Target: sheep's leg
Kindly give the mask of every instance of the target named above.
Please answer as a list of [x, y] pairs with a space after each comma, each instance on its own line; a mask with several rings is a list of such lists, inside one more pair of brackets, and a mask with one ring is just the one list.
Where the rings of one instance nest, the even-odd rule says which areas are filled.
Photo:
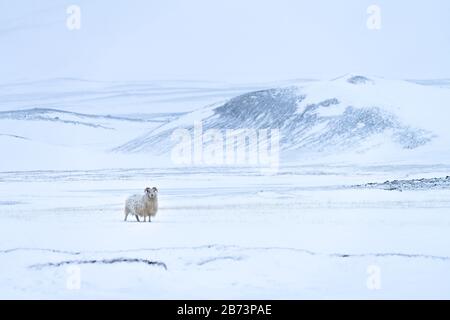
[[138, 215], [135, 215], [136, 218], [139, 223], [140, 221]]
[[127, 220], [128, 213], [125, 213], [125, 216], [124, 221], [128, 221]]
[[149, 216], [149, 222], [151, 222], [151, 216]]
[[144, 222], [146, 222], [146, 216], [144, 216]]

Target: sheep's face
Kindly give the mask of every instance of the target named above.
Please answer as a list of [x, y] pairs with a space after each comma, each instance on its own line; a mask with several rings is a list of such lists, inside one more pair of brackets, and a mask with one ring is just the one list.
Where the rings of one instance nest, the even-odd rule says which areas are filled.
[[145, 189], [145, 193], [149, 200], [150, 199], [155, 199], [157, 196], [158, 191], [156, 187], [152, 187], [154, 188], [147, 188]]

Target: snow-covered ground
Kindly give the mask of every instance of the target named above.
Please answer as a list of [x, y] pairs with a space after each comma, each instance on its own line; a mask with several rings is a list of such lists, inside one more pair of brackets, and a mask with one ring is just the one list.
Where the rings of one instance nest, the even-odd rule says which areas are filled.
[[[399, 192], [373, 189], [348, 189], [344, 187], [370, 181], [384, 181], [389, 177], [404, 178], [422, 176], [419, 172], [428, 172], [428, 176], [440, 176], [449, 171], [449, 167], [423, 167], [361, 168], [322, 166], [285, 168], [279, 175], [270, 177], [237, 169], [229, 171], [204, 168], [187, 172], [180, 170], [109, 170], [82, 172], [29, 172], [0, 174], [0, 230], [0, 298], [325, 298], [450, 298], [450, 248], [449, 227], [450, 189]], [[123, 222], [123, 199], [131, 192], [140, 192], [145, 185], [157, 185], [160, 190], [160, 211], [153, 223]], [[370, 285], [373, 270], [379, 273], [379, 285]], [[78, 272], [81, 280], [79, 289], [71, 283]], [[163, 263], [167, 266], [147, 264], [144, 260]]]
[[[249, 86], [231, 90], [223, 85], [201, 84], [201, 90], [185, 83], [167, 84], [130, 83], [117, 85], [101, 83], [86, 85], [95, 92], [82, 101], [78, 99], [87, 89], [82, 84], [65, 87], [65, 80], [43, 83], [4, 85], [0, 100], [0, 142], [2, 153], [0, 165], [0, 298], [121, 298], [340, 298], [450, 298], [450, 188], [446, 181], [450, 171], [450, 161], [444, 147], [450, 144], [445, 125], [450, 93], [449, 88], [432, 82], [427, 85], [376, 80], [351, 76], [342, 80], [298, 85], [299, 94], [306, 93], [304, 106], [312, 111], [305, 125], [314, 127], [309, 137], [290, 113], [275, 121], [313, 141], [311, 148], [326, 146], [326, 138], [347, 138], [340, 160], [318, 157], [309, 162], [281, 162], [276, 174], [266, 175], [255, 167], [177, 167], [146, 152], [118, 152], [115, 148], [176, 126], [197, 113], [186, 113], [261, 87]], [[160, 211], [152, 223], [123, 222], [123, 203], [128, 194], [143, 192], [146, 186], [159, 188]], [[411, 149], [396, 141], [376, 161], [366, 162], [370, 157], [359, 149], [361, 157], [346, 157], [353, 141], [363, 145], [377, 134], [381, 135], [380, 144], [371, 144], [373, 153], [396, 130], [406, 138], [426, 137]], [[382, 115], [374, 124], [369, 116], [365, 127], [332, 126], [331, 137], [320, 123], [359, 123], [343, 121], [354, 116], [344, 111], [348, 103], [359, 109], [382, 110], [369, 115]], [[263, 127], [276, 112], [278, 94], [267, 103], [262, 100], [260, 112], [266, 116], [254, 128]], [[420, 101], [429, 101], [438, 113], [433, 116], [420, 110]], [[304, 146], [295, 134], [287, 141], [289, 150]], [[391, 188], [394, 179], [411, 188]], [[319, 104], [334, 98], [338, 98], [338, 104]], [[225, 103], [233, 111], [237, 104]], [[421, 111], [424, 117], [413, 116]], [[397, 156], [401, 161], [390, 163]], [[409, 94], [421, 97], [419, 101]]]

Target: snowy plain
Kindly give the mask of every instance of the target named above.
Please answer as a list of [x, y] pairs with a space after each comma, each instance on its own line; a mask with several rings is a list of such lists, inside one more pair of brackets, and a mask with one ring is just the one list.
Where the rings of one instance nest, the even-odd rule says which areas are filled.
[[[110, 151], [115, 147], [183, 117], [186, 112], [254, 90], [270, 88], [274, 84], [245, 87], [229, 91], [224, 84], [176, 84], [178, 91], [162, 89], [163, 99], [158, 100], [148, 84], [127, 84], [126, 90], [143, 99], [131, 100], [125, 95], [110, 95], [104, 84], [85, 102], [72, 99], [80, 94], [61, 93], [59, 100], [51, 89], [47, 95], [22, 94], [40, 86], [23, 84], [4, 86], [0, 104], [0, 145], [3, 151], [0, 167], [0, 298], [65, 299], [162, 299], [166, 298], [243, 299], [309, 299], [450, 298], [450, 189], [389, 190], [363, 187], [366, 183], [441, 177], [449, 176], [450, 164], [445, 154], [441, 157], [431, 148], [427, 158], [419, 152], [402, 151], [398, 161], [349, 162], [347, 157], [317, 159], [312, 162], [282, 162], [276, 175], [264, 175], [258, 169], [246, 167], [176, 167], [146, 153], [124, 154]], [[142, 192], [146, 186], [157, 186], [160, 191], [160, 211], [152, 223], [123, 222], [123, 203], [129, 194]], [[423, 88], [424, 93], [438, 87], [444, 97], [449, 96], [449, 87], [434, 84]], [[449, 138], [442, 135], [435, 146], [444, 147]], [[441, 118], [438, 134], [447, 132]], [[73, 286], [74, 272], [79, 278], [79, 286]], [[196, 92], [185, 104], [187, 92]], [[420, 119], [414, 119], [414, 126], [421, 126]], [[132, 89], [146, 92], [141, 97]], [[313, 82], [311, 91], [321, 86]], [[430, 116], [423, 123], [430, 125]], [[377, 278], [373, 287], [374, 269]], [[37, 101], [49, 101], [43, 106]], [[449, 99], [442, 103], [448, 108]], [[89, 84], [90, 89], [99, 84]]]

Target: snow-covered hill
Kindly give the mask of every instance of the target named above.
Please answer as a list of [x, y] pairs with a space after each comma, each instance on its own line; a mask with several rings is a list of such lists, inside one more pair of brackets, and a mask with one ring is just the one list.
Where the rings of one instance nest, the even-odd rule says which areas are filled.
[[4, 151], [0, 165], [0, 171], [20, 170], [98, 168], [107, 165], [113, 165], [114, 161], [121, 157], [117, 155], [112, 158], [108, 150], [135, 137], [176, 118], [180, 114], [148, 114], [140, 118], [132, 118], [119, 116], [87, 114], [53, 109], [35, 108], [29, 109], [0, 112], [0, 148]]
[[406, 81], [396, 81], [350, 74], [330, 81], [316, 82], [303, 85], [250, 92], [231, 99], [224, 103], [214, 104], [187, 114], [146, 134], [132, 140], [113, 150], [127, 153], [140, 152], [167, 154], [177, 142], [170, 139], [175, 128], [185, 128], [192, 131], [195, 121], [201, 121], [204, 131], [211, 129], [279, 129], [281, 134], [280, 147], [284, 158], [293, 161], [321, 157], [342, 157], [346, 159], [374, 157], [381, 161], [387, 157], [391, 159], [407, 160], [411, 162], [420, 161], [434, 153], [434, 161], [448, 153], [450, 142], [450, 129], [446, 115], [450, 115], [450, 91], [446, 88], [422, 85]]
[[138, 119], [107, 115], [99, 115], [71, 112], [54, 109], [34, 108], [32, 109], [0, 112], [0, 134], [7, 136], [15, 136], [22, 137], [30, 141], [37, 141], [51, 145], [71, 147], [85, 147], [89, 149], [105, 150], [138, 133], [160, 125], [173, 119], [175, 115], [154, 114], [152, 118], [142, 119]]
[[[246, 92], [269, 87], [275, 84], [256, 84], [234, 85], [223, 83], [191, 81], [93, 81], [69, 78], [57, 78], [48, 80], [28, 81], [0, 84], [0, 145], [3, 155], [0, 165], [0, 171], [50, 169], [81, 169], [109, 167], [140, 167], [149, 164], [149, 155], [144, 156], [112, 154], [108, 151], [166, 123], [172, 122], [187, 112], [213, 102], [225, 100]], [[294, 80], [300, 83], [308, 80]]]
[[[301, 80], [275, 84], [272, 89], [262, 89], [254, 85], [236, 87], [209, 83], [111, 83], [86, 82], [71, 79], [4, 85], [0, 100], [0, 130], [0, 147], [5, 150], [0, 170], [70, 169], [101, 168], [107, 163], [109, 167], [148, 166], [160, 160], [163, 165], [177, 165], [168, 159], [176, 141], [171, 139], [173, 131], [182, 127], [192, 131], [195, 122], [202, 121], [203, 133], [210, 129], [280, 129], [281, 164], [296, 162], [336, 162], [383, 163], [395, 161], [411, 163], [450, 163], [450, 128], [447, 124], [450, 105], [450, 89], [438, 81], [428, 81], [424, 84], [408, 81], [396, 81], [356, 75], [348, 75], [329, 81], [309, 81]], [[160, 98], [166, 102], [158, 102]]]

